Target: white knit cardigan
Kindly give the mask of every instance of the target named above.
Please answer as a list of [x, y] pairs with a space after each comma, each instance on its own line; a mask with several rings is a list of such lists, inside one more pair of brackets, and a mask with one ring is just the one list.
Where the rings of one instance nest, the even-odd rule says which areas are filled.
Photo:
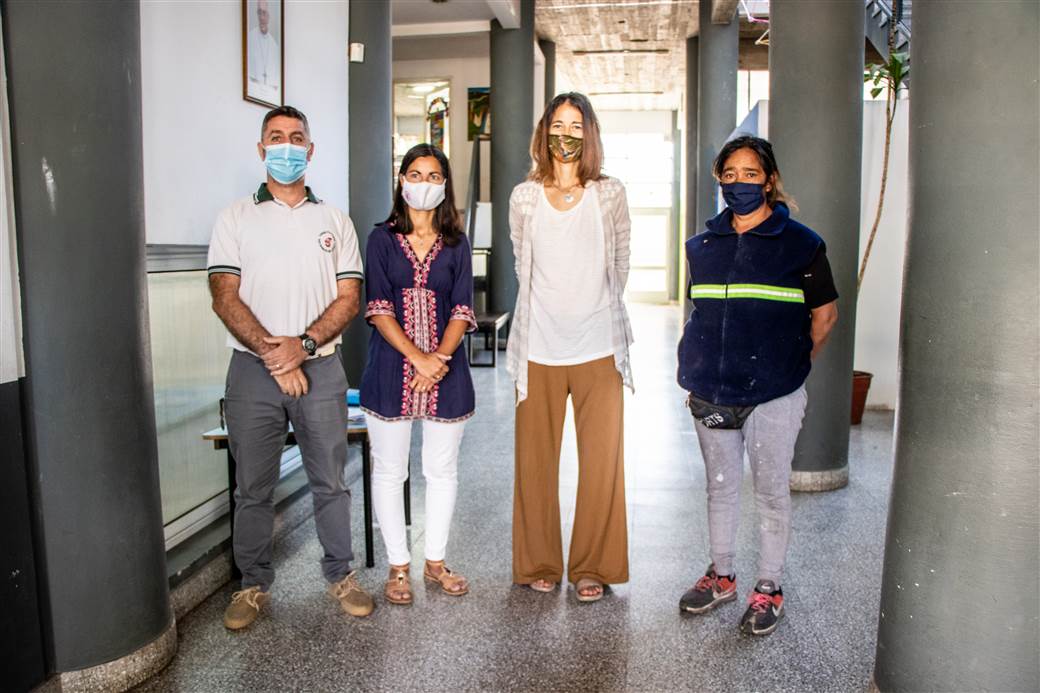
[[[629, 317], [622, 299], [629, 274], [631, 224], [625, 189], [622, 183], [615, 178], [605, 177], [585, 184], [587, 188], [595, 187], [598, 194], [605, 238], [605, 257], [575, 258], [575, 261], [602, 262], [607, 273], [611, 316], [613, 352], [615, 364], [625, 386], [634, 391], [629, 356], [629, 345], [634, 342]], [[510, 328], [507, 350], [507, 369], [516, 384], [518, 404], [526, 398], [532, 264], [532, 253], [530, 239], [532, 219], [542, 187], [541, 183], [526, 181], [515, 187], [510, 198], [509, 220], [518, 282], [518, 295]]]

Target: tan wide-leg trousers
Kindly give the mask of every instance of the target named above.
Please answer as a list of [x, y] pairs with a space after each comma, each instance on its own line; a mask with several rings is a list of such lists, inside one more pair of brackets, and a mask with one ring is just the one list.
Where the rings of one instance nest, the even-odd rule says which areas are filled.
[[538, 579], [562, 582], [563, 563], [559, 498], [559, 463], [568, 394], [572, 398], [578, 443], [579, 475], [574, 524], [568, 562], [568, 581], [573, 582], [590, 577], [606, 584], [625, 583], [629, 579], [623, 459], [623, 402], [622, 381], [611, 356], [572, 366], [547, 366], [528, 362], [528, 397], [517, 407], [515, 433], [515, 479], [513, 529], [513, 582], [526, 585]]

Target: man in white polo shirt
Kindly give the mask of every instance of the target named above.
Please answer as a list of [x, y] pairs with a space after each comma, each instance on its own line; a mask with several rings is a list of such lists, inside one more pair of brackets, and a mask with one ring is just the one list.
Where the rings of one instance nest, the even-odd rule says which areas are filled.
[[281, 453], [290, 421], [293, 426], [312, 494], [318, 536], [324, 550], [322, 569], [330, 591], [349, 615], [366, 616], [374, 609], [371, 597], [358, 585], [351, 564], [350, 496], [342, 474], [347, 455], [346, 378], [338, 352], [342, 331], [358, 313], [362, 268], [355, 229], [346, 214], [321, 202], [304, 183], [304, 172], [314, 152], [306, 116], [293, 107], [285, 106], [270, 111], [264, 118], [258, 151], [267, 169], [267, 179], [252, 196], [237, 201], [218, 215], [209, 249], [208, 270], [214, 310], [229, 330], [228, 345], [234, 349], [227, 377], [225, 409], [231, 451], [237, 462], [233, 552], [243, 580], [225, 613], [224, 625], [232, 631], [250, 626], [267, 602], [274, 573], [272, 566], [273, 491], [279, 477]]

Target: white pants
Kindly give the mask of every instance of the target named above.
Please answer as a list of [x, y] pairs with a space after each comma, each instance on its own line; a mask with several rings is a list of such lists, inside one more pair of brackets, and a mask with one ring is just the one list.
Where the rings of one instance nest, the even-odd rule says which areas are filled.
[[[387, 549], [390, 565], [409, 564], [411, 556], [407, 538], [403, 504], [403, 485], [408, 476], [412, 421], [385, 421], [366, 415], [373, 461], [372, 480], [373, 505]], [[457, 463], [465, 422], [446, 423], [423, 421], [422, 467], [426, 485], [425, 524], [425, 558], [431, 561], [444, 560], [455, 503], [457, 486]]]

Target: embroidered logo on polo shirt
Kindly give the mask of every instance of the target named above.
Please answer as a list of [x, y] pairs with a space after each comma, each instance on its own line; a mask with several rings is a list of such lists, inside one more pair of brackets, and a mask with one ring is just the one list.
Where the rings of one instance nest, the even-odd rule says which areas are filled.
[[334, 234], [329, 231], [323, 231], [318, 238], [319, 246], [325, 251], [330, 253], [335, 249], [336, 241]]

